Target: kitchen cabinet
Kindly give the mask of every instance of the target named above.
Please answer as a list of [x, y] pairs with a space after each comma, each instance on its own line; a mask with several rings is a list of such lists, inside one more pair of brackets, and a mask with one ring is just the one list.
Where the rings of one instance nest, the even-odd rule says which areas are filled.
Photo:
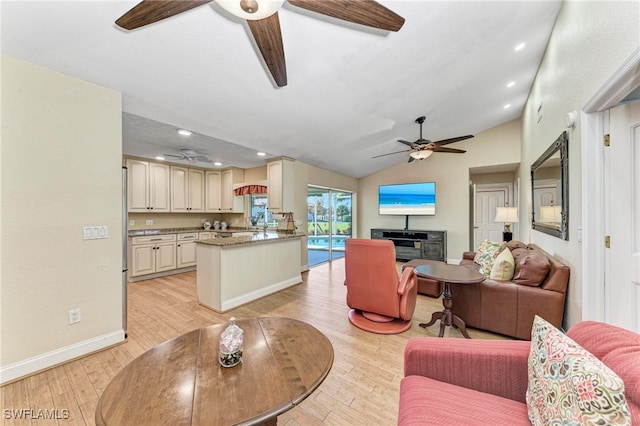
[[125, 163], [127, 168], [128, 194], [128, 212], [170, 212], [170, 168], [168, 165], [132, 159], [127, 159]]
[[171, 212], [204, 212], [205, 174], [203, 170], [176, 166], [171, 166]]
[[267, 178], [268, 196], [267, 207], [270, 212], [278, 213], [285, 212], [294, 212], [294, 206], [293, 198], [294, 194], [294, 161], [286, 158], [280, 158], [280, 159], [267, 162]]
[[176, 234], [162, 235], [138, 237], [132, 238], [131, 251], [131, 275], [132, 277], [176, 269]]
[[244, 196], [235, 196], [233, 189], [233, 184], [238, 183], [242, 183], [244, 179], [244, 170], [237, 168], [233, 168], [222, 171], [221, 182], [221, 196], [222, 212], [240, 213], [244, 213]]
[[196, 241], [198, 238], [198, 233], [194, 232], [192, 233], [182, 233], [177, 235], [177, 247], [176, 268], [182, 268], [196, 265]]
[[222, 178], [222, 171], [205, 171], [205, 212], [221, 212], [222, 210], [221, 192]]

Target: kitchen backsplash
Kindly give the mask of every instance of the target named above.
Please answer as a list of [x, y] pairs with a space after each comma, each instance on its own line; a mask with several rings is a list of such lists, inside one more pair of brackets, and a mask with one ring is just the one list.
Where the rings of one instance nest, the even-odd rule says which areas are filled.
[[[201, 227], [203, 219], [209, 220], [212, 224], [216, 220], [221, 222], [226, 221], [230, 227], [245, 227], [244, 214], [240, 213], [228, 213], [220, 214], [204, 213], [200, 214], [192, 213], [128, 213], [128, 230], [171, 228], [178, 228]], [[148, 225], [147, 221], [152, 221]]]

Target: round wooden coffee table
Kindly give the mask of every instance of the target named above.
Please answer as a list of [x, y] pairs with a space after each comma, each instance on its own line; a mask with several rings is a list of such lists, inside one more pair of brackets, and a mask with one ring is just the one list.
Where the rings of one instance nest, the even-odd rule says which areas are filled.
[[420, 323], [419, 326], [425, 328], [434, 324], [437, 320], [441, 320], [439, 333], [439, 337], [443, 337], [444, 333], [445, 327], [453, 325], [459, 329], [465, 338], [471, 338], [466, 330], [466, 324], [461, 318], [451, 312], [453, 301], [450, 284], [470, 284], [482, 282], [486, 279], [481, 273], [465, 266], [447, 264], [442, 262], [431, 262], [428, 264], [417, 266], [414, 271], [417, 275], [433, 279], [444, 283], [443, 300], [443, 311], [433, 313], [431, 320], [427, 323]]
[[228, 324], [221, 324], [195, 330], [161, 344], [138, 357], [117, 374], [104, 391], [97, 405], [95, 419], [97, 425], [236, 425], [276, 424], [277, 416], [301, 402], [319, 386], [330, 371], [333, 361], [333, 348], [327, 337], [311, 325], [294, 319], [273, 317], [239, 320], [235, 323], [244, 330], [244, 347], [242, 364], [229, 368], [222, 367], [218, 360], [219, 336]]

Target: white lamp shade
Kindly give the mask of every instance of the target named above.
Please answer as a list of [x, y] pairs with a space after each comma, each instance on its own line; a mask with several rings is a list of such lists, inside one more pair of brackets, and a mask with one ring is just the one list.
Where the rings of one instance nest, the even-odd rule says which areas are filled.
[[417, 151], [412, 151], [410, 154], [411, 157], [415, 159], [422, 160], [427, 158], [433, 154], [433, 151], [429, 150], [421, 150]]
[[[243, 19], [252, 20], [258, 20], [266, 18], [272, 15], [278, 11], [284, 2], [284, 0], [216, 0], [216, 3], [228, 12]], [[254, 10], [253, 12], [248, 12], [243, 9], [243, 3], [245, 3], [253, 6]]]
[[561, 206], [556, 206], [550, 205], [552, 206], [542, 206], [540, 209], [540, 222], [551, 223], [560, 223], [562, 218], [561, 210]]
[[518, 222], [518, 207], [496, 207], [496, 216], [494, 220], [495, 222], [516, 223]]

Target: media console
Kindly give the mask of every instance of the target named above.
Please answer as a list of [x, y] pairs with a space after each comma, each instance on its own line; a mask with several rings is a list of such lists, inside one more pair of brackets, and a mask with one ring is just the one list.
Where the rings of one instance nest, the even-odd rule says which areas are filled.
[[443, 231], [411, 230], [381, 229], [371, 229], [371, 239], [387, 239], [393, 241], [396, 249], [396, 260], [426, 259], [442, 261], [446, 262], [447, 232]]

